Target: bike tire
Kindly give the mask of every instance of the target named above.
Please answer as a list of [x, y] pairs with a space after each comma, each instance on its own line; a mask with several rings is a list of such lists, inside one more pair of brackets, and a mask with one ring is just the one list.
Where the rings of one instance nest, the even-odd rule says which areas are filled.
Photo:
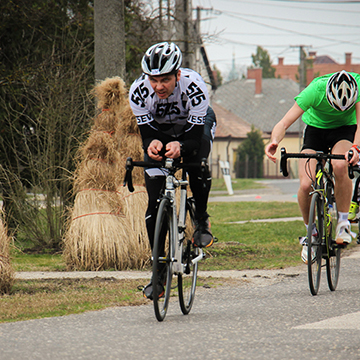
[[[173, 256], [172, 243], [173, 226], [172, 219], [172, 209], [170, 205], [170, 201], [166, 198], [161, 200], [159, 207], [156, 220], [153, 251], [153, 267], [152, 265], [153, 273], [152, 279], [153, 285], [153, 300], [155, 315], [158, 321], [163, 321], [167, 313], [171, 290], [172, 272], [172, 262], [171, 260]], [[166, 278], [164, 295], [159, 298], [158, 288], [154, 285], [159, 283], [159, 277]], [[160, 247], [162, 242], [164, 230], [166, 231], [165, 254], [160, 254]]]
[[340, 270], [341, 252], [341, 248], [335, 242], [337, 218], [336, 204], [334, 194], [333, 195], [334, 190], [333, 186], [329, 186], [327, 190], [327, 197], [334, 210], [331, 219], [331, 224], [330, 228], [328, 232], [327, 253], [326, 262], [326, 267], [328, 286], [331, 291], [335, 291], [338, 283]]
[[[321, 244], [324, 233], [324, 221], [323, 216], [324, 212], [323, 207], [323, 202], [319, 194], [315, 192], [312, 196], [311, 201], [309, 216], [308, 237], [308, 279], [310, 291], [313, 296], [317, 295], [319, 289], [321, 276], [322, 258], [322, 246]], [[317, 227], [318, 235], [314, 242], [312, 240], [312, 223], [315, 222]], [[315, 258], [312, 262], [313, 252], [315, 254]]]
[[189, 314], [193, 304], [195, 296], [197, 277], [198, 267], [198, 263], [192, 264], [191, 261], [199, 255], [199, 249], [192, 246], [192, 241], [191, 241], [195, 227], [195, 206], [193, 198], [189, 198], [187, 201], [187, 227], [188, 231], [186, 233], [187, 237], [185, 238], [183, 246], [182, 261], [185, 266], [185, 270], [183, 274], [178, 274], [178, 290], [180, 306], [182, 313], [185, 315]]
[[332, 291], [335, 291], [338, 283], [340, 270], [341, 254], [341, 248], [337, 246], [333, 246], [333, 247], [330, 252], [330, 257], [326, 258], [326, 263], [327, 277], [329, 289]]

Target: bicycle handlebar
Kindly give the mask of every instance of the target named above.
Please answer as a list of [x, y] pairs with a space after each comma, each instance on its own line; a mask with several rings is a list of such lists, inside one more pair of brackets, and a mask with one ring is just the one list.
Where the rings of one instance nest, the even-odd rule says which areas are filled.
[[200, 167], [202, 175], [202, 181], [205, 187], [206, 174], [206, 170], [208, 169], [207, 159], [203, 158], [200, 163], [184, 163], [176, 161], [172, 159], [166, 159], [160, 162], [140, 161], [133, 161], [131, 157], [128, 157], [126, 161], [126, 166], [125, 164], [126, 170], [123, 186], [127, 185], [130, 192], [133, 192], [134, 190], [132, 179], [132, 171], [134, 167], [138, 167], [161, 168], [167, 169], [175, 173], [178, 169], [196, 168]]
[[[311, 158], [319, 160], [335, 159], [340, 160], [345, 160], [345, 156], [344, 155], [336, 154], [326, 154], [322, 152], [310, 153], [287, 153], [285, 148], [281, 148], [280, 173], [281, 171], [284, 177], [285, 177], [289, 176], [287, 168], [287, 159], [290, 158], [304, 158], [311, 159]], [[354, 177], [353, 172], [353, 166], [349, 166], [349, 176], [351, 179]], [[350, 160], [353, 155], [353, 150], [349, 150], [349, 158]]]

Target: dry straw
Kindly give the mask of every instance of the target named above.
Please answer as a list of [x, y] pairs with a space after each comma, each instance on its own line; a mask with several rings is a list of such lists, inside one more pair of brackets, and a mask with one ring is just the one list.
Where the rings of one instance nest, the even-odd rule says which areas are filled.
[[6, 294], [10, 292], [14, 282], [14, 271], [11, 265], [10, 260], [9, 246], [10, 244], [10, 238], [7, 233], [7, 229], [4, 223], [4, 218], [2, 210], [0, 210], [0, 295]]
[[95, 87], [93, 92], [97, 100], [97, 105], [101, 112], [94, 120], [94, 124], [88, 138], [79, 150], [79, 161], [75, 175], [74, 187], [76, 194], [69, 224], [64, 240], [64, 255], [68, 267], [77, 270], [96, 270], [114, 268], [118, 270], [143, 267], [149, 261], [150, 253], [146, 232], [144, 216], [147, 205], [147, 196], [144, 187], [143, 169], [134, 169], [134, 184], [137, 184], [135, 192], [131, 194], [122, 186], [125, 173], [125, 162], [127, 157], [131, 157], [135, 160], [141, 160], [143, 156], [142, 144], [135, 118], [130, 108], [124, 83], [118, 76], [104, 81]]

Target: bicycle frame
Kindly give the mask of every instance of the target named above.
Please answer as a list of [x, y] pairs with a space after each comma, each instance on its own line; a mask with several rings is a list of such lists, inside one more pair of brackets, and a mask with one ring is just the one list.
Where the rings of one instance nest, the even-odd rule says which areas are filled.
[[[326, 269], [329, 288], [331, 291], [335, 291], [338, 281], [339, 275], [341, 250], [344, 245], [337, 245], [333, 237], [333, 226], [337, 216], [333, 219], [329, 211], [330, 205], [336, 206], [336, 200], [334, 197], [334, 180], [331, 162], [332, 159], [345, 160], [344, 155], [337, 154], [325, 154], [321, 152], [311, 153], [303, 153], [287, 154], [285, 148], [281, 148], [281, 154], [280, 169], [284, 176], [288, 176], [287, 163], [287, 158], [297, 158], [314, 159], [317, 161], [315, 169], [315, 177], [312, 184], [313, 191], [310, 191], [311, 200], [309, 212], [309, 225], [313, 223], [317, 224], [317, 229], [318, 235], [313, 236], [312, 227], [308, 227], [307, 234], [308, 242], [307, 257], [308, 275], [310, 291], [312, 295], [316, 295], [319, 289], [321, 275], [322, 259], [326, 259]], [[329, 169], [326, 169], [326, 163], [329, 163]], [[349, 150], [350, 159], [352, 155]]]
[[[167, 173], [165, 181], [165, 188], [159, 199], [160, 201], [162, 196], [168, 197], [172, 208], [172, 217], [174, 233], [172, 235], [172, 239], [176, 239], [172, 245], [171, 261], [173, 264], [173, 274], [184, 274], [186, 266], [182, 263], [181, 259], [185, 234], [186, 223], [186, 210], [187, 190], [188, 182], [185, 167], [198, 167], [199, 164], [174, 165], [174, 159], [167, 158], [164, 164], [138, 161], [139, 162], [133, 162], [131, 158], [128, 158], [126, 162], [126, 170], [127, 170], [124, 181], [124, 187], [127, 183], [130, 192], [134, 191], [131, 174], [132, 170], [134, 166], [147, 167], [156, 167], [166, 169]], [[177, 201], [175, 193], [177, 187], [181, 186], [180, 193], [179, 216], [177, 216]], [[193, 265], [204, 258], [204, 254], [201, 248], [199, 248], [199, 255], [191, 261]], [[180, 180], [175, 177], [175, 173], [178, 169], [182, 169], [182, 177]], [[201, 163], [201, 167], [206, 167], [206, 158]], [[166, 258], [160, 258], [161, 261], [166, 261]]]
[[[195, 210], [193, 198], [187, 196], [187, 169], [192, 167], [201, 168], [203, 183], [206, 178], [206, 159], [196, 164], [181, 163], [172, 159], [166, 159], [164, 163], [140, 162], [134, 162], [129, 157], [126, 162], [126, 172], [124, 182], [124, 187], [127, 183], [130, 192], [135, 191], [132, 182], [132, 170], [134, 166], [165, 169], [164, 186], [159, 195], [159, 206], [157, 212], [152, 253], [152, 279], [153, 283], [164, 282], [163, 292], [159, 294], [157, 286], [153, 287], [153, 300], [155, 315], [158, 321], [163, 321], [167, 312], [170, 297], [172, 277], [177, 274], [180, 308], [184, 315], [189, 314], [194, 300], [198, 267], [198, 262], [205, 257], [202, 249], [197, 247], [192, 248], [191, 241], [192, 231], [188, 234], [184, 233], [186, 229], [187, 213], [192, 227], [195, 223]], [[168, 237], [167, 251], [164, 255], [160, 254], [164, 239], [163, 235]], [[176, 178], [175, 174], [178, 169], [182, 169], [182, 175], [180, 180]], [[176, 188], [180, 187], [180, 203], [177, 204]], [[161, 278], [165, 275], [166, 279]]]
[[[169, 170], [168, 176], [166, 175], [164, 195], [169, 198], [172, 208], [172, 217], [174, 234], [173, 232], [172, 237], [174, 241], [171, 248], [173, 252], [171, 255], [171, 260], [173, 264], [172, 269], [174, 275], [184, 274], [186, 265], [182, 263], [181, 258], [183, 250], [183, 242], [185, 235], [186, 209], [187, 189], [188, 181], [186, 178], [186, 172], [183, 168], [182, 180], [179, 180], [175, 177], [173, 163], [173, 159], [166, 159], [164, 168]], [[178, 186], [181, 186], [180, 193], [179, 218], [177, 215], [177, 201], [175, 191]], [[199, 254], [196, 258], [192, 260], [192, 265], [204, 258], [202, 249], [199, 249]]]
[[318, 193], [322, 201], [323, 206], [322, 213], [324, 219], [324, 223], [325, 227], [323, 236], [321, 240], [321, 244], [323, 247], [326, 246], [326, 252], [328, 257], [330, 257], [330, 248], [332, 244], [329, 242], [330, 226], [332, 226], [330, 215], [328, 210], [329, 200], [326, 193], [328, 181], [334, 189], [334, 184], [333, 180], [331, 160], [330, 159], [326, 160], [329, 165], [329, 171], [327, 171], [321, 159], [317, 158], [316, 172], [315, 181], [315, 187], [313, 183], [314, 191], [310, 192], [310, 197], [314, 192]]

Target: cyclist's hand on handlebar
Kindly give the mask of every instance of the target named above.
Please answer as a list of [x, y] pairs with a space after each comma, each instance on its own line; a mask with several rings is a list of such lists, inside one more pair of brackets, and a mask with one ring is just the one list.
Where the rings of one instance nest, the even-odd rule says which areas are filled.
[[180, 143], [177, 141], [171, 141], [173, 142], [169, 142], [166, 146], [166, 151], [165, 156], [168, 158], [174, 159], [179, 158], [181, 154], [181, 150]]
[[162, 160], [162, 156], [159, 155], [159, 154], [163, 147], [163, 143], [161, 141], [154, 139], [156, 140], [152, 140], [149, 146], [148, 145], [147, 153], [150, 158], [154, 160], [158, 161]]
[[[359, 154], [355, 148], [351, 148], [350, 150], [345, 153], [345, 158], [347, 162], [353, 166], [357, 165], [357, 164], [359, 161]], [[353, 154], [352, 157], [350, 157], [349, 152], [351, 150]]]
[[271, 161], [276, 162], [276, 157], [273, 155], [275, 154], [278, 147], [278, 143], [274, 142], [272, 142], [268, 144], [265, 149], [265, 153]]

